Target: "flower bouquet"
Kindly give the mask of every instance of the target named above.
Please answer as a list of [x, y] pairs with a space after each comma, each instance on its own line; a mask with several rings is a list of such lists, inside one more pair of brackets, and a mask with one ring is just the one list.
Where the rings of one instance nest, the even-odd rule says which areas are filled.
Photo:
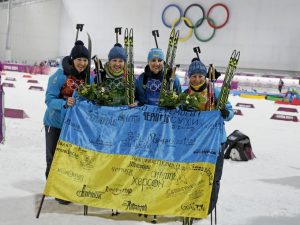
[[161, 92], [161, 94], [159, 102], [159, 106], [169, 108], [176, 108], [179, 104], [179, 97], [175, 91], [164, 91], [166, 92]]
[[181, 93], [179, 96], [180, 105], [181, 105], [183, 110], [194, 110], [201, 111], [205, 110], [205, 106], [207, 99], [203, 96], [197, 93], [193, 94]]

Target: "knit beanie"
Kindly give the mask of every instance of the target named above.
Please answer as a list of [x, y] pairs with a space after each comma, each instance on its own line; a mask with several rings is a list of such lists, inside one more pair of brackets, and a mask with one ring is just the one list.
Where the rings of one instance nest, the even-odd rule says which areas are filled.
[[194, 74], [200, 74], [204, 76], [208, 75], [207, 74], [207, 69], [205, 65], [199, 60], [201, 59], [196, 59], [198, 60], [193, 60], [191, 64], [189, 66], [188, 72], [188, 76], [190, 77]]
[[112, 58], [113, 59], [119, 58], [124, 60], [125, 62], [127, 59], [127, 54], [125, 50], [122, 46], [121, 44], [117, 43], [116, 43], [112, 49], [110, 51], [108, 55], [109, 62]]
[[153, 48], [149, 51], [148, 56], [148, 62], [152, 60], [153, 58], [157, 58], [163, 60], [164, 62], [164, 55], [163, 51], [159, 48]]
[[75, 42], [75, 46], [72, 48], [70, 56], [72, 61], [73, 60], [79, 58], [84, 58], [89, 59], [90, 54], [89, 53], [88, 49], [84, 46], [84, 43], [80, 40], [78, 40]]

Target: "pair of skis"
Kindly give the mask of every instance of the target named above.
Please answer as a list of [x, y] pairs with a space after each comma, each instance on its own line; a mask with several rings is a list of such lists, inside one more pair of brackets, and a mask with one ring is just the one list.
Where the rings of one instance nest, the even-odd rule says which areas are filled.
[[160, 95], [160, 102], [159, 100], [160, 106], [164, 96], [165, 96], [169, 94], [173, 91], [173, 86], [175, 78], [176, 66], [174, 66], [174, 65], [179, 37], [179, 31], [178, 29], [175, 33], [175, 29], [172, 29], [170, 35], [169, 42], [167, 50], [166, 59], [164, 63], [164, 67], [162, 85]]
[[234, 50], [231, 56], [226, 70], [224, 79], [220, 94], [216, 108], [216, 109], [220, 110], [225, 108], [226, 103], [227, 103], [230, 90], [231, 86], [231, 82], [233, 78], [235, 70], [236, 70], [240, 55], [240, 52], [235, 50]]
[[134, 103], [135, 99], [135, 87], [134, 68], [133, 49], [133, 30], [131, 27], [130, 31], [127, 27], [125, 30], [124, 37], [124, 47], [127, 54], [126, 68], [125, 71], [125, 94], [126, 104], [129, 105]]
[[[131, 29], [125, 28], [124, 37], [124, 48], [127, 55], [127, 58], [125, 68], [125, 100], [127, 105], [133, 104], [135, 101], [135, 86], [134, 69], [133, 48], [133, 30], [134, 29], [130, 28]], [[115, 27], [116, 39], [117, 44], [118, 42], [118, 37], [121, 33], [121, 27], [117, 27], [116, 29]]]
[[211, 111], [213, 109], [215, 97], [214, 99], [214, 90], [215, 74], [215, 67], [214, 69], [213, 64], [211, 64], [209, 65], [208, 74], [208, 88], [207, 86], [208, 90], [208, 110]]

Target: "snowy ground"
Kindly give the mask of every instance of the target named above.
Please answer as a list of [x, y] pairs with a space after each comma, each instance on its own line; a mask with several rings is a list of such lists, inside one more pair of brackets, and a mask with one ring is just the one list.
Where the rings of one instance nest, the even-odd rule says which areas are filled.
[[[244, 115], [234, 117], [234, 119], [226, 124], [228, 134], [237, 129], [248, 135], [257, 158], [248, 162], [241, 162], [225, 161], [218, 206], [218, 225], [298, 225], [300, 220], [300, 155], [299, 151], [300, 141], [299, 134], [300, 122], [288, 122], [269, 119], [275, 113], [279, 113], [296, 116], [300, 119], [299, 113], [276, 112], [279, 106], [271, 101], [241, 98], [237, 96], [231, 96], [230, 100], [234, 108], [240, 109]], [[20, 73], [7, 72], [2, 78], [2, 82], [14, 83], [17, 88], [4, 88], [5, 94], [5, 108], [23, 109], [29, 118], [24, 119], [15, 119], [5, 118], [6, 128], [6, 139], [4, 145], [0, 145], [0, 225], [30, 225], [34, 224], [45, 225], [56, 224], [63, 225], [68, 224], [79, 225], [103, 224], [107, 225], [120, 224], [126, 225], [149, 224], [150, 219], [143, 219], [134, 214], [123, 213], [117, 217], [110, 217], [110, 210], [98, 209], [90, 209], [89, 216], [83, 216], [83, 206], [71, 204], [67, 206], [60, 205], [50, 197], [46, 198], [39, 220], [35, 218], [45, 183], [44, 173], [45, 169], [45, 156], [44, 131], [42, 123], [42, 119], [45, 108], [44, 101], [44, 92], [27, 89], [30, 85]], [[181, 225], [178, 218], [158, 217], [159, 224]], [[40, 85], [46, 88], [48, 76], [33, 76], [33, 79], [38, 80]], [[239, 108], [235, 106], [237, 102], [254, 104], [255, 108]], [[198, 225], [210, 225], [210, 218], [194, 222]], [[16, 77], [16, 82], [5, 81], [5, 77]], [[282, 106], [296, 108], [300, 111], [300, 106]]]

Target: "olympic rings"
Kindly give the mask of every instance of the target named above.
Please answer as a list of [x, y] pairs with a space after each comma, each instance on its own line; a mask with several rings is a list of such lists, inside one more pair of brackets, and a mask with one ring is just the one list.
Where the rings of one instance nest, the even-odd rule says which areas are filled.
[[[196, 31], [196, 29], [194, 29], [194, 32], [195, 36], [199, 41], [206, 42], [210, 41], [214, 36], [215, 34], [216, 28], [213, 28], [213, 32], [209, 38], [205, 39], [200, 38]], [[209, 24], [210, 21], [215, 27], [215, 22], [210, 18], [208, 17], [204, 19], [203, 18], [199, 19], [196, 23], [196, 28], [198, 23], [202, 24], [204, 20], [207, 20]]]
[[[185, 17], [181, 17], [181, 19], [185, 22], [183, 23], [188, 24], [191, 29], [190, 30], [188, 34], [184, 37], [177, 39], [181, 42], [183, 42], [187, 40], [192, 36], [193, 30], [191, 27], [192, 27], [192, 23], [189, 19]], [[172, 30], [175, 27], [179, 20], [179, 18], [177, 18], [174, 22], [172, 26]]]
[[146, 85], [146, 86], [149, 90], [153, 92], [160, 91], [161, 89], [161, 81], [152, 79], [148, 81]]
[[[182, 9], [176, 4], [170, 4], [165, 7], [162, 13], [162, 21], [165, 26], [169, 28], [174, 28], [180, 24], [181, 20], [183, 20], [186, 26], [192, 29], [185, 37], [179, 39], [179, 41], [183, 42], [189, 39], [193, 29], [194, 31], [195, 36], [199, 41], [206, 42], [210, 40], [214, 37], [217, 28], [218, 29], [223, 28], [228, 22], [230, 13], [228, 8], [225, 4], [221, 3], [219, 3], [212, 5], [209, 9], [207, 15], [205, 12], [204, 8], [199, 4], [192, 4], [187, 7], [184, 11], [184, 13], [182, 13]], [[224, 8], [226, 12], [226, 16], [225, 21], [220, 24], [217, 25], [213, 19], [209, 16], [213, 13], [212, 12], [216, 7], [220, 7]], [[197, 32], [196, 33], [196, 28], [200, 27], [203, 24], [204, 20], [207, 20], [209, 26], [214, 29], [212, 34], [211, 34], [209, 38], [205, 39], [200, 38]], [[194, 25], [191, 21], [187, 16], [187, 14], [188, 10], [193, 7], [199, 7], [202, 12], [202, 18], [198, 19], [196, 23]], [[175, 7], [178, 11], [180, 15], [181, 16], [173, 21], [172, 26], [171, 25], [166, 23], [165, 18], [165, 14], [167, 10], [172, 7]]]
[[73, 90], [79, 89], [78, 88], [79, 86], [84, 83], [82, 80], [73, 80], [72, 78], [68, 78], [66, 82], [67, 86]]
[[[172, 26], [166, 23], [165, 20], [164, 15], [167, 9], [171, 8], [169, 7], [174, 7], [179, 11], [180, 17], [181, 19], [182, 15], [182, 11], [180, 7], [178, 5], [174, 4], [171, 4], [166, 7], [165, 8], [163, 11], [162, 15], [162, 19], [163, 23], [166, 27], [171, 28]], [[178, 20], [177, 25], [176, 23], [175, 28], [181, 21], [182, 20]]]
[[209, 10], [207, 14], [208, 19], [209, 17], [210, 12], [211, 14], [212, 9], [218, 6], [219, 6], [223, 7], [226, 11], [227, 15], [225, 22], [223, 24], [216, 26], [216, 25], [211, 23], [209, 19], [208, 22], [208, 24], [213, 28], [217, 29], [221, 28], [225, 26], [229, 19], [229, 14], [230, 16], [229, 10], [227, 6], [221, 3], [216, 3], [218, 4], [214, 4]]
[[122, 81], [121, 79], [108, 79], [108, 86], [109, 90], [123, 90], [125, 89], [125, 85]]
[[[194, 6], [196, 6], [200, 8], [202, 12], [203, 17], [205, 17], [205, 13], [204, 9], [201, 5], [197, 4], [192, 4], [186, 8], [184, 12], [183, 17], [186, 17], [186, 14], [189, 9]], [[196, 26], [190, 25], [189, 24], [185, 22], [186, 26], [190, 27], [188, 28], [193, 28], [201, 26], [204, 20], [202, 20], [202, 23], [197, 24], [196, 22]]]

